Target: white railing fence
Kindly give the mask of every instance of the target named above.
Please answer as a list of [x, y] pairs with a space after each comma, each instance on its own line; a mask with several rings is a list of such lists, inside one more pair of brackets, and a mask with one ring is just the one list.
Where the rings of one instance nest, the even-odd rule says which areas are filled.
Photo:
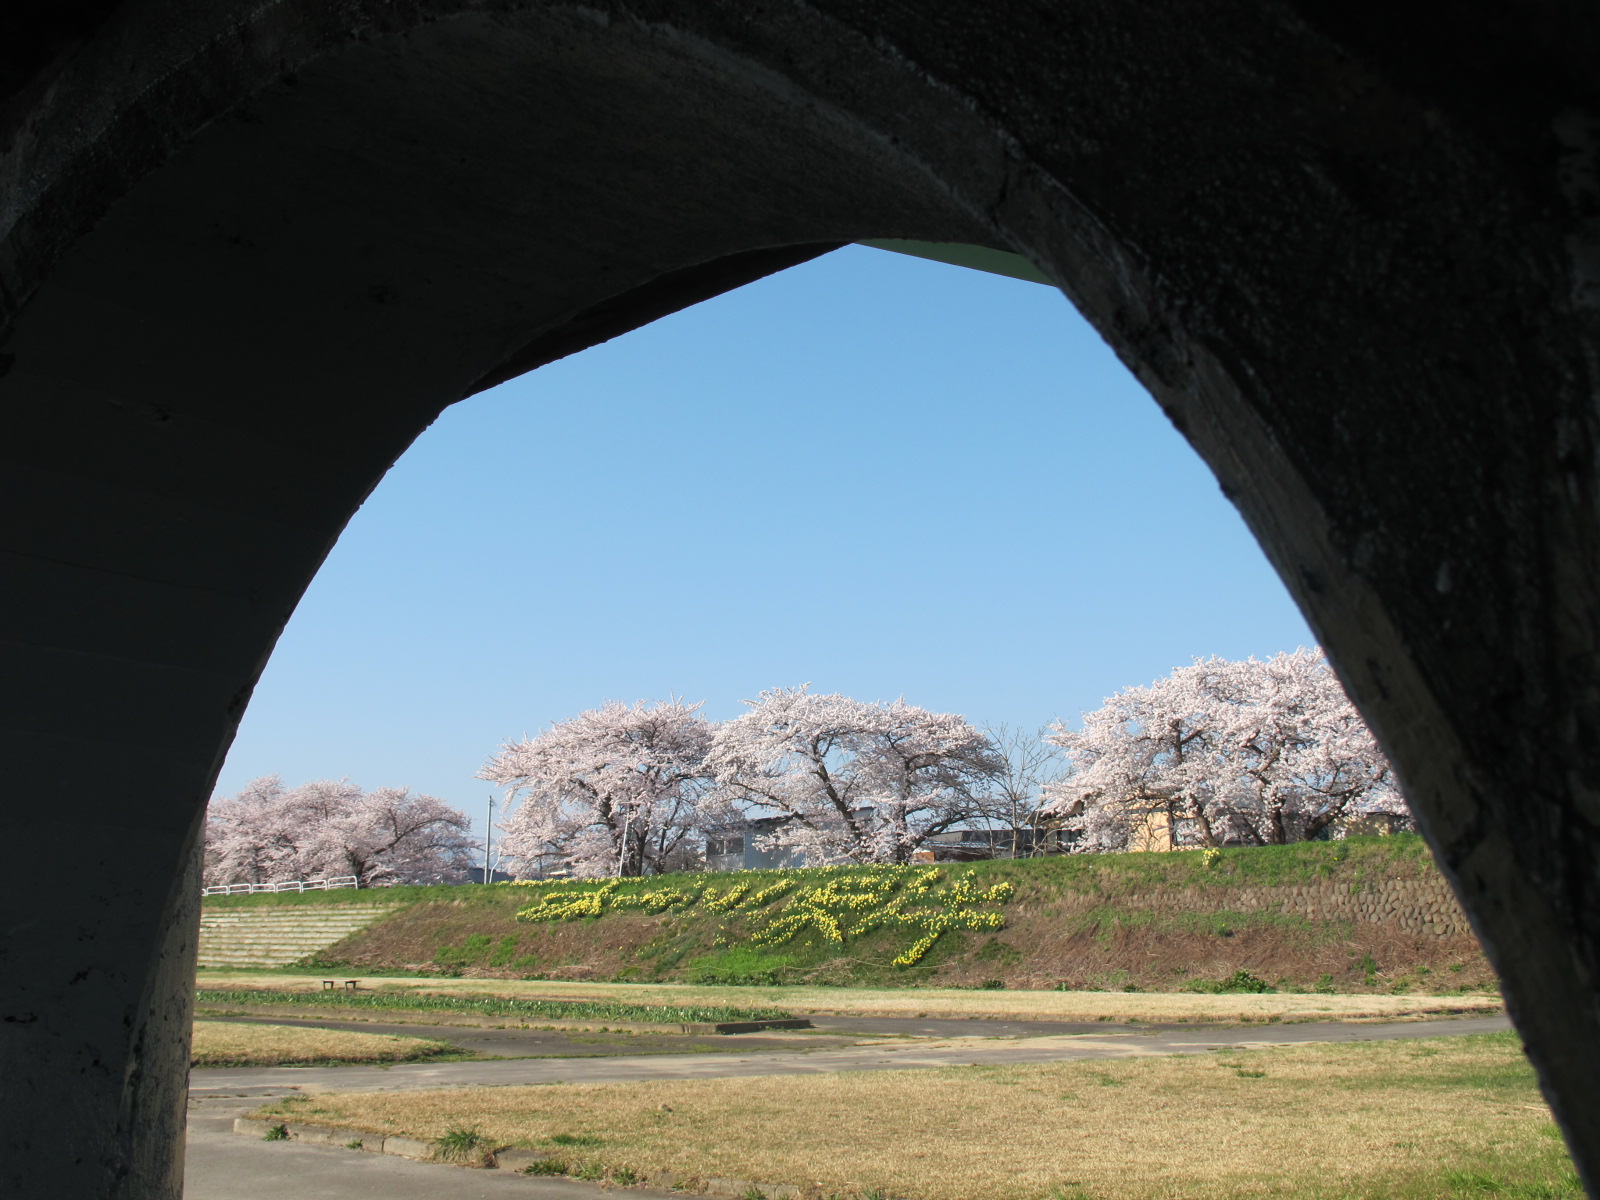
[[242, 883], [209, 886], [202, 889], [202, 896], [286, 892], [299, 892], [361, 887], [357, 876], [346, 876], [323, 879], [288, 881], [273, 883]]

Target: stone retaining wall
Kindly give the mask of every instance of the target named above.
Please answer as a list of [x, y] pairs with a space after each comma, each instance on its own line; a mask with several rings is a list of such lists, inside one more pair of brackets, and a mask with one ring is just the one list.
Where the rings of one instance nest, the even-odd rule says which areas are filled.
[[1119, 905], [1138, 908], [1164, 908], [1206, 912], [1221, 911], [1274, 911], [1315, 920], [1352, 920], [1392, 926], [1405, 933], [1446, 937], [1470, 933], [1469, 923], [1444, 878], [1437, 877], [1356, 884], [1332, 881], [1277, 887], [1258, 886], [1239, 889], [1205, 888], [1168, 889], [1116, 898]]

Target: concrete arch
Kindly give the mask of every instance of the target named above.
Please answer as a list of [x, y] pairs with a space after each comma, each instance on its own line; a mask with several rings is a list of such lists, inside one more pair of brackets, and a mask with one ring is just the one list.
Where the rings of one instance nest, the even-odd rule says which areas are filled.
[[[1019, 252], [1058, 282], [1135, 370], [1236, 500], [1400, 766], [1432, 842], [1505, 980], [1517, 1019], [1587, 1179], [1600, 1172], [1600, 945], [1596, 939], [1600, 572], [1596, 456], [1596, 18], [1554, 3], [1515, 21], [1469, 4], [1431, 26], [1379, 6], [1254, 1], [1135, 9], [1111, 0], [1061, 7], [660, 0], [209, 3], [127, 0], [42, 7], [0, 53], [5, 155], [0, 172], [0, 453], [16, 519], [6, 529], [8, 817], [0, 1036], [7, 1075], [0, 1127], [18, 1148], [0, 1170], [12, 1193], [176, 1197], [193, 927], [194, 835], [214, 773], [276, 635], [351, 511], [439, 409], [477, 389], [848, 240], [887, 238], [970, 243]], [[67, 811], [77, 819], [74, 886], [42, 854]]]

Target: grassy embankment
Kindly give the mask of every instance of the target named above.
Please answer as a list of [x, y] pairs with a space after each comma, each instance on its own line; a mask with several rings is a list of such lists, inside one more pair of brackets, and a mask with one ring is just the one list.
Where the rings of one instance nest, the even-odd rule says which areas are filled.
[[375, 1013], [385, 1018], [455, 1014], [521, 1024], [612, 1023], [675, 1026], [685, 1023], [745, 1022], [787, 1018], [794, 1015], [782, 1008], [738, 1006], [713, 1002], [644, 1002], [625, 998], [557, 999], [486, 994], [440, 994], [399, 987], [359, 992], [232, 987], [199, 989], [196, 996], [199, 1011], [240, 1011], [265, 1005], [289, 1011], [335, 1011], [342, 1014]]
[[317, 1095], [275, 1104], [265, 1114], [371, 1132], [494, 1147], [525, 1146], [551, 1155], [542, 1170], [623, 1183], [661, 1181], [664, 1171], [689, 1188], [713, 1176], [799, 1186], [807, 1196], [860, 1200], [893, 1195], [911, 1200], [1127, 1200], [1274, 1197], [1280, 1200], [1442, 1200], [1495, 1194], [1510, 1200], [1578, 1200], [1582, 1197], [1561, 1142], [1513, 1034], [1426, 1040], [1316, 1045], [1188, 1056], [798, 1076]]
[[[1172, 990], [1214, 989], [1229, 979], [1287, 989], [1335, 992], [1492, 991], [1495, 978], [1469, 932], [1442, 937], [1371, 922], [1312, 917], [1237, 905], [1242, 891], [1325, 884], [1353, 889], [1438, 878], [1420, 838], [1398, 836], [1201, 853], [1095, 855], [940, 866], [937, 885], [917, 889], [918, 871], [892, 876], [874, 868], [680, 875], [621, 881], [597, 905], [575, 904], [605, 886], [600, 881], [520, 886], [384, 889], [398, 911], [337, 944], [314, 966], [383, 974], [754, 984], [791, 984]], [[841, 902], [867, 895], [871, 902], [822, 904], [844, 923], [838, 939], [819, 921], [803, 921], [792, 937], [766, 936], [801, 907], [800, 896], [831, 881]], [[379, 892], [344, 892], [208, 898], [217, 908], [369, 901]], [[910, 965], [903, 958], [932, 928], [897, 917], [937, 909], [949, 916], [994, 914], [1004, 928], [985, 928], [957, 919]], [[518, 920], [530, 906], [562, 919]], [[896, 906], [901, 910], [876, 923], [864, 919]], [[980, 899], [998, 887], [1008, 894], [996, 903]]]

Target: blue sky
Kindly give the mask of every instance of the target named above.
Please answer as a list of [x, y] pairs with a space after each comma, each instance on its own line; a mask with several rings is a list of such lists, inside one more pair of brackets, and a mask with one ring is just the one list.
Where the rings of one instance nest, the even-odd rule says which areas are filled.
[[811, 682], [815, 690], [908, 701], [982, 722], [1035, 726], [1097, 707], [1104, 696], [1205, 655], [1259, 656], [1313, 642], [1303, 620], [1208, 471], [1089, 326], [1054, 289], [871, 249], [850, 247], [682, 312], [452, 407], [398, 464], [355, 517], [294, 615], [260, 683], [218, 784], [223, 794], [262, 774], [413, 786], [480, 814], [490, 787], [471, 776], [498, 744], [605, 701], [686, 697], [722, 719], [763, 688]]

